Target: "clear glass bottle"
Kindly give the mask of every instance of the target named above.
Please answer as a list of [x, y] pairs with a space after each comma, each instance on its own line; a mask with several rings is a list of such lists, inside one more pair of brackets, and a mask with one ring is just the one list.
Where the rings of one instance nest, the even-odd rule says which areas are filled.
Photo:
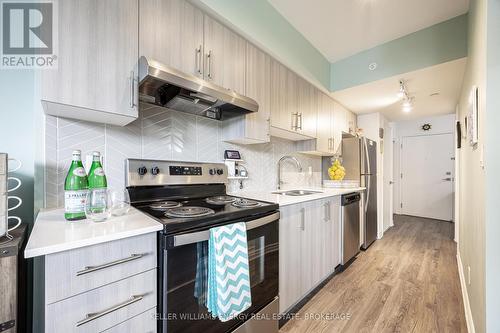
[[85, 203], [89, 185], [87, 175], [83, 166], [81, 158], [81, 150], [75, 150], [72, 154], [72, 162], [65, 180], [65, 184], [64, 188], [65, 194], [65, 219], [69, 221], [84, 219], [86, 218], [85, 211]]

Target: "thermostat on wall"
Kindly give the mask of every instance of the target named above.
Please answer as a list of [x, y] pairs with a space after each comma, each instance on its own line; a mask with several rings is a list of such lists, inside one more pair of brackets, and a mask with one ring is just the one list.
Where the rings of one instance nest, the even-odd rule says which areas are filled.
[[233, 150], [225, 150], [224, 154], [224, 158], [226, 159], [230, 159], [239, 160], [241, 159], [241, 155], [240, 155], [239, 151]]

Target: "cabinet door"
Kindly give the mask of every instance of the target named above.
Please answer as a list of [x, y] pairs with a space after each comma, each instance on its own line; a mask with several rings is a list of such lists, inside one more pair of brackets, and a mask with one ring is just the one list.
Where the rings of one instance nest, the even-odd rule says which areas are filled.
[[[57, 69], [42, 71], [42, 100], [69, 106], [100, 111], [107, 113], [137, 117], [137, 112], [134, 82], [137, 76], [134, 72], [138, 59], [138, 0], [66, 0], [59, 2], [58, 14], [59, 26], [63, 28], [58, 35], [59, 49]], [[64, 116], [64, 110], [58, 114]], [[88, 118], [82, 115], [83, 119]]]
[[303, 270], [302, 263], [302, 237], [304, 225], [302, 219], [303, 213], [303, 209], [302, 205], [290, 205], [282, 208], [281, 212], [279, 232], [279, 284], [280, 306], [280, 314], [287, 310], [301, 298], [302, 294], [302, 274]]
[[347, 128], [346, 123], [346, 111], [339, 103], [335, 102], [334, 105], [334, 131], [333, 135], [334, 147], [334, 153], [340, 153], [341, 142], [342, 138], [342, 132], [346, 132]]
[[291, 115], [287, 113], [286, 107], [288, 95], [287, 92], [287, 68], [275, 60], [271, 60], [271, 94], [270, 98], [271, 104], [271, 126], [288, 130], [292, 130]]
[[148, 57], [192, 75], [203, 77], [203, 13], [197, 8], [185, 0], [140, 0], [139, 39], [139, 45], [140, 55]]
[[333, 113], [330, 107], [330, 98], [320, 91], [318, 94], [318, 105], [317, 128], [317, 151], [328, 153], [333, 150], [332, 144], [333, 122]]
[[298, 120], [297, 116], [298, 112], [298, 103], [299, 99], [298, 94], [298, 76], [293, 72], [279, 62], [273, 60], [271, 63], [271, 125], [278, 128], [289, 131], [297, 131]]
[[335, 267], [341, 264], [341, 201], [341, 196], [337, 196], [332, 198], [330, 205], [331, 228], [332, 228], [330, 235], [331, 235], [330, 247], [329, 251], [331, 251], [331, 261], [329, 264], [329, 269], [332, 273], [334, 271]]
[[336, 196], [328, 199], [323, 203], [322, 207], [324, 214], [324, 226], [322, 244], [323, 256], [325, 259], [322, 264], [323, 273], [325, 278], [333, 272], [336, 266], [340, 264], [340, 226], [339, 222], [340, 218], [340, 197]]
[[316, 137], [317, 121], [317, 110], [318, 106], [317, 97], [317, 92], [316, 88], [306, 81], [300, 78], [297, 79], [298, 99], [298, 107], [297, 111], [299, 115], [298, 116], [298, 132], [312, 137]]
[[251, 44], [247, 42], [246, 71], [246, 95], [251, 98], [255, 99], [259, 105], [259, 109], [257, 113], [252, 113], [246, 116], [246, 137], [264, 142], [269, 142], [270, 136], [269, 130], [270, 122], [270, 94], [271, 60], [270, 56], [260, 50]]
[[205, 65], [204, 78], [228, 89], [231, 89], [241, 94], [245, 94], [245, 83], [246, 41], [235, 33], [207, 15], [204, 15], [204, 39]]

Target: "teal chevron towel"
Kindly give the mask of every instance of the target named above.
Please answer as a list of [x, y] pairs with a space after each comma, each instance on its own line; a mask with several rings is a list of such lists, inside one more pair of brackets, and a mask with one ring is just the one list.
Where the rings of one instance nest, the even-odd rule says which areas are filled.
[[247, 240], [245, 223], [242, 222], [210, 229], [208, 268], [208, 286], [207, 307], [209, 312], [223, 322], [230, 320], [247, 309], [251, 306], [251, 296], [249, 270]]

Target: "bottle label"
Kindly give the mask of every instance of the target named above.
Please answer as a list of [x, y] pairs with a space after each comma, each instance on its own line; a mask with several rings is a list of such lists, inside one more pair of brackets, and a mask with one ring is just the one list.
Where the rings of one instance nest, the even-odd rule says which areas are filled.
[[102, 167], [99, 167], [94, 170], [94, 175], [97, 176], [103, 176], [105, 175], [104, 171]]
[[78, 177], [85, 177], [87, 176], [84, 168], [82, 167], [78, 167], [73, 170], [73, 175], [77, 176]]
[[88, 191], [86, 190], [81, 190], [77, 191], [65, 191], [65, 212], [68, 213], [80, 213], [85, 212], [85, 208], [86, 198]]

